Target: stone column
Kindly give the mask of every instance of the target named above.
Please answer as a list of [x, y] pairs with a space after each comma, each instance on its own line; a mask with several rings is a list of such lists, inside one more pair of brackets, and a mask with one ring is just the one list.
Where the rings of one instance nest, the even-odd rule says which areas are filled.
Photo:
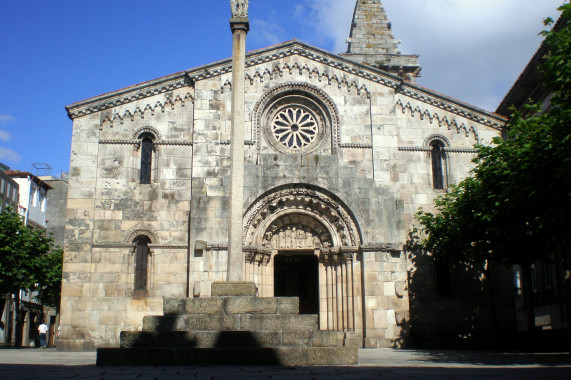
[[244, 137], [245, 105], [245, 60], [246, 36], [249, 29], [249, 21], [246, 13], [236, 13], [233, 7], [230, 22], [233, 38], [232, 81], [232, 114], [231, 121], [232, 125], [231, 140], [231, 174], [230, 197], [229, 230], [228, 265], [227, 274], [227, 281], [243, 281], [244, 262], [243, 245], [243, 194], [244, 172]]

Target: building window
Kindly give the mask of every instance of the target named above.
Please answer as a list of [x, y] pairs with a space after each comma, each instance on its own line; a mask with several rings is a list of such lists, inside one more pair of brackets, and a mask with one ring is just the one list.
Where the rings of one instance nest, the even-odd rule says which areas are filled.
[[297, 106], [283, 109], [274, 116], [271, 126], [275, 139], [285, 147], [294, 150], [300, 150], [305, 148], [314, 142], [318, 134], [318, 124], [316, 118], [313, 113], [302, 107]]
[[263, 94], [261, 98], [254, 108], [253, 113], [255, 127], [259, 129], [264, 142], [268, 144], [272, 149], [285, 154], [307, 154], [322, 149], [329, 153], [337, 143], [331, 140], [337, 137], [337, 128], [339, 121], [338, 113], [334, 103], [327, 94], [312, 86], [293, 83], [287, 83], [276, 87]]
[[150, 252], [149, 245], [151, 241], [149, 237], [142, 235], [135, 238], [133, 242], [135, 245], [135, 265], [134, 288], [135, 294], [141, 294], [146, 292], [148, 288], [148, 264]]
[[435, 140], [430, 143], [431, 151], [432, 168], [433, 186], [434, 189], [444, 189], [445, 183], [445, 155], [444, 148], [445, 146], [443, 142], [439, 140]]
[[530, 278], [531, 288], [533, 293], [537, 293], [538, 291], [538, 287], [537, 274], [536, 265], [534, 264], [533, 263], [530, 267]]
[[521, 269], [518, 268], [514, 270], [514, 282], [516, 293], [517, 296], [521, 296], [523, 293], [522, 284], [521, 273]]
[[39, 192], [39, 205], [40, 210], [45, 212], [46, 200], [46, 195], [41, 192]]
[[144, 133], [140, 136], [141, 140], [141, 151], [140, 158], [141, 156], [140, 171], [140, 184], [150, 184], [151, 182], [152, 162], [154, 149], [154, 136], [150, 133], [146, 132], [148, 133]]
[[31, 206], [36, 207], [37, 207], [38, 199], [38, 189], [34, 187], [32, 190], [31, 195]]

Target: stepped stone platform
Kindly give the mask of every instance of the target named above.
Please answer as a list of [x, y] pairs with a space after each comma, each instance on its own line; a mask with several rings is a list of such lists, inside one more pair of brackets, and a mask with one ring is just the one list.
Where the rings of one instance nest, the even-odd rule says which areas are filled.
[[98, 348], [97, 353], [97, 365], [273, 365], [299, 366], [324, 365], [350, 365], [358, 363], [357, 347], [343, 347], [343, 333], [336, 331], [322, 331], [318, 329], [317, 315], [299, 315], [299, 299], [295, 297], [282, 297], [268, 298], [256, 297], [255, 283], [212, 283], [212, 298], [163, 299], [163, 316], [144, 316], [142, 331], [121, 331], [119, 348]]

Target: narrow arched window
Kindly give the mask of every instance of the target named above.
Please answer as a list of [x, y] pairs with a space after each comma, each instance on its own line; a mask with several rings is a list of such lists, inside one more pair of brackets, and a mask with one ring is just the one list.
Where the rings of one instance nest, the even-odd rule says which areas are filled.
[[140, 177], [140, 184], [151, 184], [151, 175], [152, 163], [154, 148], [153, 135], [149, 133], [144, 133], [141, 137], [141, 154]]
[[431, 149], [432, 170], [433, 186], [434, 189], [444, 189], [445, 183], [445, 162], [444, 143], [439, 140], [435, 140], [430, 143]]
[[147, 280], [148, 276], [148, 259], [150, 251], [149, 249], [149, 245], [152, 241], [146, 236], [139, 236], [132, 241], [136, 244], [135, 251], [135, 267], [134, 288], [135, 292], [144, 292], [147, 290], [148, 282]]

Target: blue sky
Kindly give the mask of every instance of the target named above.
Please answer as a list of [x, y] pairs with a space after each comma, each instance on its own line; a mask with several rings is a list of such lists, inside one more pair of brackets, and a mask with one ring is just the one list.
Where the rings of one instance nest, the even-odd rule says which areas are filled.
[[[77, 101], [228, 57], [231, 52], [231, 36], [229, 28], [229, 0], [16, 0], [1, 0], [0, 5], [0, 161], [14, 169], [30, 171], [32, 163], [48, 163], [56, 174], [69, 168], [72, 122], [68, 118], [64, 107]], [[383, 4], [404, 54], [419, 54], [423, 69], [419, 84], [491, 111], [495, 109], [539, 45], [543, 17], [557, 17], [555, 10], [564, 0], [383, 0]], [[344, 51], [355, 0], [250, 0], [250, 30], [246, 49], [251, 50], [297, 38], [305, 42], [336, 53]]]

